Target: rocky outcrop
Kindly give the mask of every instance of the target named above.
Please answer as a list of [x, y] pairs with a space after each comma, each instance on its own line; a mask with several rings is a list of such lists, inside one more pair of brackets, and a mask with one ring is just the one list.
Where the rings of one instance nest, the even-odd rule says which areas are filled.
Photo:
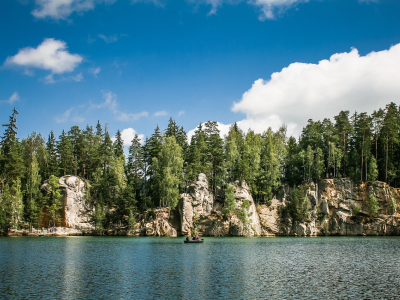
[[181, 231], [181, 235], [190, 235], [194, 234], [198, 235], [217, 236], [259, 236], [263, 233], [256, 207], [250, 192], [249, 188], [245, 182], [241, 184], [237, 181], [232, 183], [235, 191], [236, 209], [229, 218], [222, 215], [223, 203], [224, 199], [216, 199], [219, 201], [214, 201], [214, 197], [209, 191], [208, 181], [205, 175], [201, 173], [196, 181], [188, 187], [188, 193], [182, 194], [180, 203]]
[[[389, 202], [393, 201], [398, 205], [400, 198], [399, 189], [393, 188], [382, 182], [377, 182], [370, 186], [363, 184], [357, 185], [347, 178], [341, 179], [330, 179], [322, 180], [317, 184], [311, 183], [306, 193], [310, 203], [308, 216], [308, 220], [302, 223], [296, 222], [292, 223], [287, 221], [289, 218], [280, 221], [281, 229], [279, 235], [311, 236], [320, 235], [344, 235], [348, 236], [365, 235], [397, 235], [400, 230], [400, 218], [398, 214], [388, 215], [389, 209]], [[379, 203], [378, 217], [370, 216], [368, 212], [367, 205], [370, 195], [374, 195]]]
[[[173, 237], [181, 235], [224, 236], [297, 236], [342, 235], [352, 236], [363, 235], [400, 235], [400, 215], [396, 213], [389, 215], [391, 202], [400, 204], [400, 189], [394, 189], [381, 181], [369, 186], [364, 184], [358, 185], [346, 178], [321, 180], [317, 183], [311, 183], [301, 192], [306, 195], [308, 209], [302, 218], [292, 216], [288, 209], [291, 204], [294, 189], [284, 185], [278, 195], [264, 204], [256, 204], [246, 183], [237, 181], [233, 183], [236, 207], [229, 216], [224, 216], [222, 212], [224, 207], [225, 197], [222, 189], [218, 189], [216, 197], [210, 192], [207, 178], [204, 174], [200, 174], [197, 180], [187, 187], [187, 192], [182, 194], [177, 209], [162, 208], [135, 215], [137, 222], [133, 229], [117, 226], [105, 234], [117, 235], [152, 236], [166, 236]], [[92, 232], [94, 228], [90, 223], [91, 216], [94, 212], [94, 207], [85, 199], [87, 183], [83, 180], [75, 176], [64, 176], [59, 179], [60, 187], [63, 191], [64, 207], [61, 213], [61, 222], [56, 225], [66, 228], [64, 234], [87, 234]], [[379, 203], [379, 210], [376, 216], [369, 215], [367, 207], [368, 200], [370, 195], [374, 195]], [[48, 217], [44, 211], [45, 216], [40, 227], [47, 227], [49, 223]], [[41, 187], [46, 191], [46, 183]]]
[[[65, 228], [75, 229], [79, 231], [90, 231], [94, 228], [90, 223], [90, 219], [94, 209], [86, 200], [86, 182], [82, 179], [76, 176], [71, 176], [67, 175], [59, 178], [59, 186], [62, 192], [63, 209], [59, 212], [60, 218], [56, 225]], [[46, 210], [43, 211], [44, 216], [42, 217], [40, 227], [48, 227], [49, 223], [49, 217]], [[41, 190], [47, 192], [47, 184], [46, 182], [41, 186]]]
[[86, 200], [86, 185], [85, 181], [75, 176], [64, 176], [59, 179], [60, 188], [64, 189], [64, 196], [65, 194], [64, 203], [65, 203], [64, 210], [64, 217], [62, 222], [62, 226], [70, 228], [74, 228], [84, 230], [92, 230], [93, 228], [92, 224], [90, 224], [90, 220], [93, 209]]
[[209, 188], [208, 181], [205, 174], [200, 173], [197, 181], [191, 184], [188, 188], [188, 192], [183, 194], [182, 194], [180, 203], [179, 208], [181, 216], [181, 233], [184, 235], [192, 235], [192, 229], [194, 226], [193, 222], [195, 222], [201, 217], [205, 217], [210, 215], [213, 207], [214, 201], [213, 195], [209, 192]]
[[154, 236], [177, 237], [177, 231], [175, 227], [170, 222], [175, 218], [171, 217], [171, 212], [170, 208], [162, 208], [152, 211], [148, 211], [138, 217], [139, 221], [136, 225], [133, 231], [130, 235], [141, 236]]

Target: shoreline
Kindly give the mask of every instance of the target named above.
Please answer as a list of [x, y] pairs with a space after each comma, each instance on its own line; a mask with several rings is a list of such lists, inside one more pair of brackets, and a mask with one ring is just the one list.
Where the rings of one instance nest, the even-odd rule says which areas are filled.
[[[127, 237], [134, 238], [138, 237], [163, 238], [185, 238], [185, 235], [171, 236], [156, 236], [152, 235], [130, 234], [126, 234], [126, 231], [121, 231], [117, 233], [113, 233], [109, 232], [105, 234], [97, 234], [92, 231], [84, 231], [66, 227], [56, 227], [56, 232], [50, 232], [46, 229], [42, 231], [37, 231], [37, 233], [35, 228], [31, 233], [26, 230], [10, 230], [9, 234], [5, 235], [1, 235], [0, 237], [75, 237], [79, 236], [108, 237]], [[319, 235], [311, 236], [289, 235], [277, 235], [243, 236], [234, 236], [230, 235], [224, 236], [216, 236], [200, 235], [200, 237], [205, 238], [278, 238], [292, 237], [307, 238], [330, 237], [396, 237], [400, 237], [400, 235], [371, 235], [363, 234], [361, 235]]]

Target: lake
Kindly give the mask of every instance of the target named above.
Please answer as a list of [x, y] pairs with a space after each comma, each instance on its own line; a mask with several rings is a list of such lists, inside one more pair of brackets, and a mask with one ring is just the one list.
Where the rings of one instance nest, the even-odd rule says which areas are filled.
[[1, 237], [0, 242], [0, 299], [276, 299], [398, 299], [400, 292], [400, 237], [329, 237], [307, 238], [205, 238], [204, 244], [183, 244], [183, 238], [168, 238], [88, 237]]

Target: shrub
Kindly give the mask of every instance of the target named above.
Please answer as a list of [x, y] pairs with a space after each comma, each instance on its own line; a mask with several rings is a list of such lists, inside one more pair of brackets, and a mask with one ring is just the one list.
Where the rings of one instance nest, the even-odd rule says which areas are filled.
[[236, 202], [234, 192], [235, 194], [234, 186], [230, 184], [228, 184], [228, 185], [225, 192], [225, 200], [224, 207], [222, 211], [222, 212], [224, 216], [228, 216], [232, 214], [232, 213], [236, 207]]
[[375, 216], [377, 214], [379, 207], [378, 201], [377, 201], [376, 197], [372, 194], [369, 195], [369, 200], [367, 202], [367, 207], [368, 211], [371, 216]]
[[358, 215], [360, 212], [360, 208], [356, 205], [355, 205], [352, 210], [352, 215], [354, 216], [358, 216]]
[[397, 206], [396, 201], [392, 198], [391, 198], [388, 205], [389, 214], [395, 215], [393, 214], [395, 214], [397, 210]]

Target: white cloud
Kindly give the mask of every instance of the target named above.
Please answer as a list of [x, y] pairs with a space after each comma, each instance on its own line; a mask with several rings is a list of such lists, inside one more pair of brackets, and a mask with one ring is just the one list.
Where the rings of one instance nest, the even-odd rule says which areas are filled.
[[70, 115], [72, 110], [74, 109], [72, 108], [64, 112], [62, 116], [60, 117], [55, 117], [55, 121], [58, 123], [64, 123], [68, 121]]
[[182, 110], [178, 112], [178, 117], [183, 115], [186, 113], [184, 112], [186, 111]]
[[288, 125], [288, 134], [298, 137], [308, 119], [319, 120], [326, 118], [332, 118], [342, 110], [346, 110], [371, 113], [375, 110], [391, 102], [399, 102], [400, 96], [400, 43], [387, 50], [374, 52], [364, 56], [360, 56], [357, 50], [353, 49], [348, 53], [338, 53], [331, 56], [329, 60], [322, 60], [317, 64], [293, 63], [279, 72], [273, 73], [270, 80], [257, 79], [248, 91], [244, 93], [241, 100], [233, 105], [232, 111], [244, 113], [247, 118], [237, 123], [245, 132], [250, 127], [257, 132], [263, 132], [270, 126], [275, 130], [284, 123]]
[[54, 78], [54, 74], [50, 74], [41, 79], [45, 84], [52, 84], [58, 82], [66, 81], [70, 81], [81, 82], [83, 79], [83, 74], [81, 73], [79, 73], [73, 76], [64, 77], [60, 77], [56, 79]]
[[117, 113], [117, 95], [108, 90], [108, 92], [102, 91], [103, 97], [105, 101], [103, 103], [99, 104], [92, 104], [91, 103], [90, 108], [95, 109], [103, 108], [107, 108], [114, 113]]
[[[134, 138], [135, 134], [137, 134], [137, 132], [132, 128], [127, 128], [121, 131], [121, 136], [124, 143], [124, 146], [130, 146], [131, 144], [131, 142]], [[141, 140], [141, 143], [142, 145], [145, 137], [144, 134], [138, 134], [139, 139]], [[114, 137], [113, 141], [115, 139]]]
[[58, 123], [64, 123], [69, 121], [69, 120], [73, 122], [80, 123], [84, 122], [85, 119], [82, 117], [77, 115], [76, 112], [70, 119], [71, 114], [75, 109], [76, 108], [71, 108], [69, 109], [63, 113], [61, 117], [55, 117], [55, 121]]
[[95, 68], [92, 68], [89, 70], [92, 75], [93, 73], [93, 76], [97, 78], [97, 75], [101, 72], [101, 68], [99, 67]]
[[155, 5], [155, 6], [164, 7], [165, 5], [163, 0], [131, 0], [131, 1], [133, 4], [138, 3], [151, 3]]
[[[279, 14], [292, 7], [299, 3], [309, 2], [309, 0], [247, 0], [246, 2], [249, 4], [260, 8], [261, 12], [260, 18], [261, 20], [268, 19], [274, 19], [277, 13]], [[189, 0], [190, 2], [198, 4], [203, 3], [211, 5], [211, 9], [209, 15], [216, 14], [218, 8], [224, 4], [237, 4], [245, 0]]]
[[111, 36], [106, 36], [102, 34], [99, 34], [98, 37], [105, 41], [107, 43], [113, 43], [117, 41], [121, 37], [127, 36], [127, 34], [115, 34]]
[[167, 115], [167, 111], [158, 111], [154, 113], [154, 116], [157, 117], [162, 116], [166, 116]]
[[71, 72], [83, 61], [83, 57], [77, 54], [72, 54], [67, 51], [67, 46], [65, 42], [60, 40], [56, 40], [52, 38], [46, 39], [36, 48], [29, 47], [21, 49], [15, 56], [8, 57], [5, 62], [6, 65], [15, 65], [27, 68], [37, 68], [51, 71], [54, 74], [59, 74], [67, 72]]
[[83, 76], [82, 73], [78, 73], [77, 75], [71, 77], [71, 79], [75, 81], [76, 82], [80, 82], [83, 80]]
[[44, 83], [47, 84], [51, 84], [57, 82], [54, 79], [54, 75], [52, 74], [50, 74], [46, 76], [43, 79]]
[[148, 116], [148, 112], [144, 111], [143, 112], [135, 114], [131, 113], [127, 113], [119, 112], [119, 114], [117, 117], [118, 120], [121, 121], [136, 121], [140, 119], [142, 117], [146, 117]]
[[133, 114], [135, 113], [128, 113], [122, 112], [117, 109], [118, 104], [117, 99], [117, 95], [108, 90], [108, 92], [102, 91], [103, 95], [103, 97], [105, 100], [104, 102], [99, 104], [95, 104], [91, 103], [90, 106], [91, 109], [95, 109], [106, 108], [108, 109], [116, 116], [117, 120], [122, 121], [136, 121], [140, 119], [142, 117], [146, 117], [148, 116], [148, 112], [144, 111], [139, 113]]
[[13, 103], [18, 101], [20, 100], [18, 92], [14, 92], [9, 98], [10, 99], [6, 100], [0, 101], [0, 103], [4, 103], [13, 104]]
[[36, 8], [31, 13], [37, 18], [51, 18], [56, 20], [67, 19], [73, 12], [82, 13], [94, 9], [95, 5], [100, 3], [113, 4], [116, 0], [35, 0]]

